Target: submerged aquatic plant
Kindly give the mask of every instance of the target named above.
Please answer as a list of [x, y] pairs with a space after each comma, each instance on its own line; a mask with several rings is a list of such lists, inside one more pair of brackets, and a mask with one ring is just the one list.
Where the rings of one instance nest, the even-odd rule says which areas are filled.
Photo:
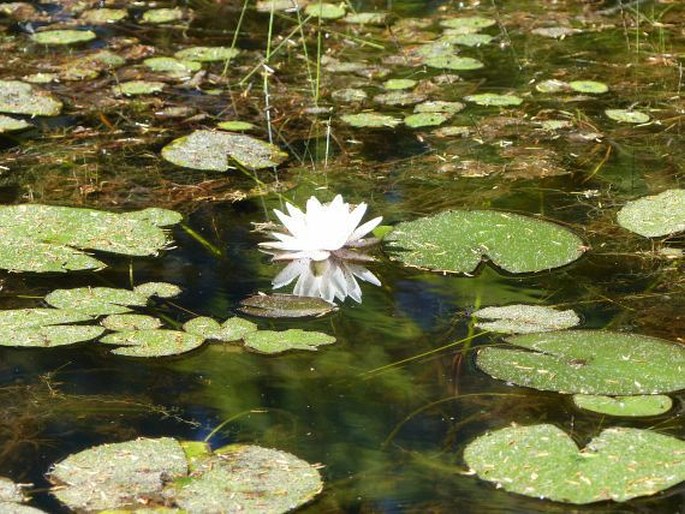
[[356, 278], [380, 287], [381, 283], [375, 275], [360, 263], [349, 260], [343, 260], [332, 256], [325, 260], [319, 261], [308, 258], [297, 259], [290, 262], [273, 280], [273, 287], [277, 289], [287, 285], [297, 278], [293, 293], [298, 296], [320, 297], [332, 303], [336, 299], [343, 301], [349, 296], [356, 302], [361, 303], [362, 292]]
[[376, 239], [362, 239], [381, 222], [382, 217], [377, 217], [359, 226], [367, 207], [367, 203], [361, 203], [353, 209], [343, 199], [341, 195], [337, 195], [331, 203], [323, 204], [312, 195], [307, 202], [305, 212], [287, 202], [286, 205], [288, 215], [274, 208], [275, 213], [283, 224], [286, 232], [273, 232], [272, 235], [278, 240], [260, 243], [263, 248], [279, 251], [274, 256], [275, 260], [309, 259], [315, 261], [324, 261], [333, 255], [340, 258], [346, 258], [350, 256], [349, 248], [360, 248], [375, 243]]

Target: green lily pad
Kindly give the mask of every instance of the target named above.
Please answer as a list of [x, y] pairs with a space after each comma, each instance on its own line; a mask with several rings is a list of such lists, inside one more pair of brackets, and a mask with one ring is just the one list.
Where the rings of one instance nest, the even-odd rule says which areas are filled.
[[53, 82], [59, 81], [59, 75], [55, 73], [38, 72], [38, 73], [29, 74], [22, 77], [24, 81], [34, 84], [47, 84]]
[[100, 323], [107, 329], [113, 331], [153, 330], [161, 327], [162, 323], [159, 319], [151, 316], [139, 314], [112, 314], [103, 319]]
[[17, 347], [51, 348], [58, 346], [69, 345], [94, 339], [98, 337], [104, 332], [104, 328], [95, 326], [67, 325], [51, 325], [28, 328], [17, 328], [12, 330], [0, 331], [0, 346]]
[[440, 25], [447, 28], [458, 29], [466, 28], [470, 30], [472, 29], [476, 31], [495, 25], [497, 23], [495, 19], [479, 16], [472, 16], [470, 17], [461, 17], [445, 19], [441, 21]]
[[[497, 332], [522, 334], [560, 330], [574, 327], [580, 323], [580, 319], [572, 309], [561, 311], [544, 306], [516, 304], [502, 307], [488, 307], [480, 309], [471, 314], [478, 319], [477, 326], [483, 329]], [[495, 321], [482, 321], [482, 319], [489, 320]]]
[[147, 503], [151, 498], [160, 497], [167, 482], [187, 475], [188, 465], [183, 449], [175, 439], [169, 438], [149, 439], [141, 438], [133, 441], [97, 446], [70, 456], [55, 465], [48, 477], [56, 486], [51, 492], [63, 503], [75, 510], [89, 512], [127, 507], [136, 508]]
[[336, 310], [336, 305], [320, 298], [277, 293], [275, 294], [256, 294], [241, 301], [239, 309], [243, 312], [249, 315], [261, 317], [276, 318], [292, 318], [314, 316], [320, 316]]
[[374, 25], [381, 26], [387, 24], [390, 17], [388, 13], [382, 12], [360, 12], [356, 13], [350, 13], [345, 16], [342, 21], [349, 24], [362, 25]]
[[187, 136], [176, 139], [162, 149], [162, 158], [177, 165], [200, 170], [227, 171], [230, 167], [229, 158], [233, 160], [242, 166], [252, 169], [258, 169], [277, 166], [287, 158], [287, 154], [274, 145], [244, 134], [238, 134], [220, 131], [196, 130]]
[[156, 81], [134, 80], [133, 81], [123, 82], [113, 87], [113, 92], [118, 95], [131, 96], [145, 95], [159, 93], [166, 87], [165, 83]]
[[181, 288], [174, 284], [162, 282], [147, 282], [134, 287], [134, 293], [148, 297], [171, 298], [178, 296], [181, 292]]
[[609, 90], [608, 86], [604, 83], [590, 80], [581, 80], [577, 81], [573, 81], [568, 84], [574, 91], [582, 93], [591, 94], [602, 94], [608, 92]]
[[523, 101], [523, 99], [514, 95], [506, 95], [491, 93], [483, 93], [479, 94], [469, 95], [463, 98], [467, 101], [475, 103], [482, 106], [498, 106], [502, 107], [509, 106], [519, 106]]
[[144, 220], [139, 220], [126, 215], [88, 209], [32, 204], [0, 206], [0, 236], [4, 242], [0, 250], [0, 268], [12, 270], [43, 272], [101, 268], [105, 266], [102, 262], [86, 254], [78, 249], [88, 249], [134, 256], [154, 255], [166, 247], [169, 241], [164, 230]]
[[336, 90], [331, 93], [332, 99], [338, 102], [349, 103], [362, 102], [368, 98], [368, 94], [362, 89], [356, 88], [345, 88], [343, 89]]
[[387, 90], [400, 90], [411, 89], [415, 87], [418, 83], [418, 81], [410, 79], [389, 79], [383, 83], [383, 87]]
[[130, 290], [105, 287], [82, 287], [69, 289], [55, 289], [45, 297], [45, 301], [50, 305], [58, 309], [71, 310], [91, 316], [128, 313], [132, 309], [128, 306], [145, 306], [148, 300], [148, 296]]
[[320, 332], [306, 331], [299, 329], [290, 329], [283, 331], [279, 331], [261, 330], [247, 333], [244, 337], [245, 346], [260, 353], [271, 354], [280, 353], [291, 350], [303, 350], [316, 351], [319, 346], [332, 344], [336, 341], [335, 337]]
[[341, 116], [342, 121], [352, 126], [359, 128], [393, 128], [399, 125], [402, 121], [392, 116], [382, 114], [375, 112], [363, 112], [365, 113], [353, 114], [349, 114]]
[[316, 18], [332, 20], [342, 18], [346, 12], [342, 4], [335, 4], [323, 2], [315, 2], [306, 6], [305, 10], [305, 14]]
[[59, 114], [62, 108], [62, 103], [52, 97], [49, 93], [38, 91], [31, 85], [27, 83], [19, 81], [6, 81], [0, 80], [0, 112], [12, 114], [21, 114], [33, 116], [55, 116]]
[[128, 16], [128, 13], [126, 9], [109, 8], [98, 8], [96, 9], [90, 9], [83, 11], [79, 17], [79, 21], [87, 24], [94, 25], [115, 23], [122, 20]]
[[120, 346], [110, 353], [123, 356], [148, 358], [169, 356], [182, 354], [193, 350], [201, 346], [205, 342], [203, 337], [181, 331], [161, 329], [139, 330], [111, 333], [99, 339], [101, 343]]
[[150, 69], [155, 72], [166, 73], [175, 77], [183, 77], [188, 76], [192, 73], [198, 71], [202, 68], [202, 64], [194, 61], [182, 60], [172, 57], [153, 57], [144, 60], [143, 63]]
[[424, 95], [409, 91], [389, 91], [389, 92], [376, 95], [373, 99], [375, 102], [386, 105], [395, 106], [403, 106], [412, 105], [424, 101], [425, 97]]
[[477, 357], [477, 367], [495, 378], [522, 386], [565, 393], [577, 393], [599, 395], [627, 395], [660, 394], [685, 388], [685, 347], [661, 339], [635, 334], [589, 330], [578, 330], [530, 334], [511, 337], [507, 341], [513, 347], [501, 348], [491, 347], [480, 350]]
[[101, 50], [68, 62], [61, 66], [59, 77], [62, 80], [73, 81], [86, 80], [96, 78], [103, 70], [111, 70], [122, 66], [127, 62], [124, 58], [108, 50]]
[[470, 47], [479, 47], [491, 43], [494, 37], [488, 34], [472, 33], [460, 34], [445, 36], [446, 40], [453, 44]]
[[512, 213], [474, 210], [470, 211], [448, 211], [432, 216], [398, 224], [392, 232], [385, 237], [393, 252], [392, 257], [410, 266], [446, 272], [472, 273], [486, 256], [496, 265], [511, 273], [527, 273], [545, 270], [565, 265], [579, 258], [584, 252], [583, 241], [567, 229], [553, 223]]
[[457, 71], [467, 71], [480, 69], [484, 67], [484, 64], [476, 59], [469, 57], [464, 57], [451, 54], [440, 54], [425, 59], [425, 64], [431, 67], [441, 69], [447, 69]]
[[97, 36], [93, 31], [87, 30], [70, 30], [50, 30], [41, 32], [37, 32], [31, 35], [31, 39], [37, 43], [47, 45], [67, 45], [93, 41]]
[[641, 496], [653, 495], [685, 480], [685, 442], [653, 431], [630, 428], [609, 428], [591, 440], [585, 448], [580, 451], [572, 439], [560, 429], [551, 425], [543, 424], [530, 426], [505, 428], [480, 437], [466, 447], [464, 457], [467, 464], [481, 479], [493, 482], [508, 491], [532, 497], [567, 503], [584, 504], [607, 500], [622, 502]]
[[538, 92], [545, 93], [557, 93], [565, 91], [571, 88], [568, 83], [560, 80], [553, 79], [549, 79], [536, 83], [535, 88]]
[[406, 116], [404, 120], [405, 125], [411, 128], [417, 128], [438, 126], [446, 122], [450, 116], [443, 113], [429, 112], [427, 113], [417, 113]]
[[255, 125], [249, 122], [242, 121], [236, 120], [228, 121], [221, 122], [217, 124], [217, 128], [222, 130], [240, 132], [253, 130], [257, 127]]
[[154, 24], [162, 24], [175, 22], [184, 19], [184, 11], [179, 8], [158, 8], [156, 9], [151, 9], [144, 12], [141, 18], [141, 23]]
[[45, 514], [45, 511], [23, 504], [23, 502], [30, 501], [24, 492], [23, 488], [27, 487], [30, 484], [17, 484], [8, 478], [4, 477], [0, 477], [0, 511], [4, 514]]
[[533, 34], [551, 38], [556, 39], [562, 39], [569, 36], [584, 32], [581, 30], [570, 27], [564, 26], [557, 26], [555, 27], [540, 27], [532, 30], [531, 33]]
[[2, 133], [18, 131], [26, 129], [32, 127], [33, 125], [24, 120], [13, 118], [9, 116], [0, 115], [0, 134]]
[[625, 123], [638, 124], [647, 123], [650, 119], [649, 115], [641, 112], [627, 109], [606, 109], [605, 114], [612, 120]]
[[213, 62], [232, 60], [234, 58], [240, 53], [238, 49], [227, 47], [215, 47], [197, 46], [184, 49], [177, 52], [173, 56], [182, 61]]
[[233, 317], [220, 324], [212, 318], [204, 317], [198, 317], [188, 321], [183, 325], [183, 329], [187, 332], [201, 336], [207, 339], [212, 339], [227, 342], [231, 342], [241, 340], [248, 334], [258, 330], [257, 325], [245, 319], [237, 317]]
[[141, 222], [148, 223], [157, 227], [168, 227], [180, 223], [183, 219], [183, 215], [176, 211], [160, 208], [149, 207], [144, 209], [122, 213], [121, 215], [128, 219]]
[[685, 230], [685, 189], [671, 189], [656, 195], [647, 196], [627, 203], [617, 214], [617, 221], [620, 226], [645, 237], [661, 237], [680, 232]]
[[415, 106], [414, 111], [416, 113], [443, 113], [451, 116], [459, 112], [464, 109], [465, 105], [460, 102], [438, 101], [427, 101]]
[[573, 403], [579, 408], [602, 414], [614, 416], [636, 417], [653, 416], [659, 415], [669, 411], [672, 407], [673, 403], [670, 397], [664, 395], [620, 396], [613, 397], [577, 394], [573, 396]]

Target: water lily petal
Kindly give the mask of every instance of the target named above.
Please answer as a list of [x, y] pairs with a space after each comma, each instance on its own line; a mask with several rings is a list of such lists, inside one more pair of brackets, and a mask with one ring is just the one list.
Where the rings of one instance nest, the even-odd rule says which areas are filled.
[[359, 240], [378, 226], [381, 222], [383, 218], [379, 216], [361, 225], [355, 229], [349, 238], [347, 242], [354, 242]]

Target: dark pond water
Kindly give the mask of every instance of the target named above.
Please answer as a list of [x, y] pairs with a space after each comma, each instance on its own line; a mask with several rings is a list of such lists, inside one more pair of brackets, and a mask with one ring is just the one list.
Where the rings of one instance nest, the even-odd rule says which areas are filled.
[[[223, 320], [236, 314], [240, 301], [259, 291], [269, 292], [279, 268], [256, 245], [267, 237], [252, 225], [268, 221], [284, 199], [302, 206], [311, 193], [327, 200], [340, 192], [348, 202], [369, 202], [369, 216], [382, 215], [387, 225], [450, 209], [492, 208], [548, 217], [574, 229], [592, 248], [578, 261], [560, 269], [516, 276], [483, 264], [474, 276], [440, 274], [406, 267], [382, 254], [369, 267], [383, 285], [362, 284], [363, 303], [346, 300], [335, 313], [311, 320], [252, 319], [262, 328], [301, 328], [333, 334], [338, 342], [318, 351], [266, 356], [211, 343], [187, 355], [157, 359], [126, 359], [92, 343], [48, 350], [0, 348], [0, 392], [4, 414], [0, 423], [0, 474], [37, 487], [32, 504], [51, 512], [66, 512], [47, 494], [44, 474], [52, 463], [95, 444], [164, 434], [190, 440], [209, 439], [213, 447], [237, 441], [277, 448], [324, 465], [325, 490], [301, 512], [507, 512], [685, 512], [685, 485], [629, 503], [571, 507], [507, 493], [464, 473], [463, 447], [477, 436], [511, 424], [554, 423], [582, 445], [609, 425], [651, 428], [683, 439], [683, 392], [672, 394], [675, 407], [664, 415], [640, 419], [610, 418], [577, 409], [569, 396], [513, 386], [487, 376], [474, 365], [474, 349], [502, 340], [495, 334], [477, 335], [470, 312], [482, 306], [521, 303], [573, 308], [582, 318], [582, 328], [608, 328], [683, 342], [685, 325], [683, 261], [658, 256], [660, 247], [683, 249], [683, 237], [652, 241], [623, 230], [615, 224], [615, 212], [630, 199], [682, 186], [685, 148], [682, 137], [685, 10], [679, 3], [639, 2], [635, 9], [613, 10], [611, 3], [575, 2], [353, 2], [354, 10], [392, 12], [392, 25], [362, 28], [326, 21], [319, 48], [324, 60], [363, 63], [366, 70], [356, 74], [320, 69], [319, 95], [309, 73], [316, 75], [317, 24], [311, 19], [299, 34], [293, 13], [276, 17], [273, 29], [274, 46], [290, 38], [272, 58], [269, 88], [273, 141], [292, 156], [276, 170], [213, 172], [187, 170], [161, 160], [160, 149], [172, 139], [223, 121], [239, 119], [257, 124], [256, 137], [268, 140], [262, 62], [270, 15], [249, 9], [236, 36], [242, 2], [189, 1], [194, 18], [170, 25], [145, 27], [134, 19], [95, 28], [99, 39], [83, 47], [44, 47], [28, 41], [25, 24], [73, 23], [76, 2], [34, 3], [34, 13], [0, 17], [0, 79], [17, 79], [36, 72], [63, 73], [73, 60], [101, 47], [125, 55], [126, 65], [82, 81], [57, 80], [44, 86], [66, 103], [61, 117], [36, 119], [34, 130], [0, 136], [0, 194], [3, 203], [37, 202], [125, 211], [156, 205], [184, 213], [183, 225], [173, 229], [174, 248], [152, 258], [102, 257], [110, 267], [99, 272], [60, 274], [2, 273], [1, 307], [42, 306], [42, 297], [55, 288], [103, 285], [122, 288], [152, 280], [178, 284], [184, 293], [144, 309], [175, 327], [196, 314]], [[350, 128], [338, 116], [371, 108], [400, 117], [413, 108], [378, 105], [371, 100], [388, 78], [413, 78], [426, 98], [455, 101], [475, 92], [513, 93], [525, 100], [517, 108], [469, 105], [446, 124], [465, 127], [466, 136], [446, 136], [427, 129]], [[208, 64], [195, 84], [167, 78], [167, 91], [159, 96], [113, 97], [110, 87], [127, 79], [156, 77], [139, 63], [150, 54], [168, 55], [188, 45], [232, 45], [243, 50], [222, 77], [222, 63]], [[493, 17], [498, 23], [485, 30], [495, 41], [461, 51], [486, 63], [482, 70], [454, 72], [428, 67], [412, 57], [412, 48], [441, 36], [440, 20], [460, 15]], [[611, 88], [605, 95], [541, 94], [534, 86], [547, 79], [603, 81]], [[608, 120], [603, 109], [632, 107], [651, 114], [652, 123], [636, 126]], [[362, 106], [333, 102], [331, 92], [348, 87], [364, 88], [370, 96]], [[537, 27], [576, 27], [581, 33], [554, 40], [531, 32]], [[568, 120], [568, 128], [552, 131], [541, 129], [537, 121]], [[169, 107], [188, 107], [180, 117], [160, 116]], [[317, 104], [334, 109], [318, 117], [307, 110]], [[141, 3], [130, 16], [148, 8]]]

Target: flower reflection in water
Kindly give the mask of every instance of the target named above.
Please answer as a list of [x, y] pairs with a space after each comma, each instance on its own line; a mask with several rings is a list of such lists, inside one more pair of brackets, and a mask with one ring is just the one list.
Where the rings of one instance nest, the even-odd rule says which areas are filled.
[[320, 297], [330, 302], [336, 299], [342, 302], [348, 296], [357, 302], [361, 303], [362, 292], [357, 279], [379, 286], [380, 282], [376, 276], [358, 261], [346, 260], [332, 256], [327, 259], [318, 261], [308, 258], [297, 259], [290, 262], [273, 280], [273, 288], [279, 288], [284, 287], [296, 280], [293, 294], [300, 296]]

